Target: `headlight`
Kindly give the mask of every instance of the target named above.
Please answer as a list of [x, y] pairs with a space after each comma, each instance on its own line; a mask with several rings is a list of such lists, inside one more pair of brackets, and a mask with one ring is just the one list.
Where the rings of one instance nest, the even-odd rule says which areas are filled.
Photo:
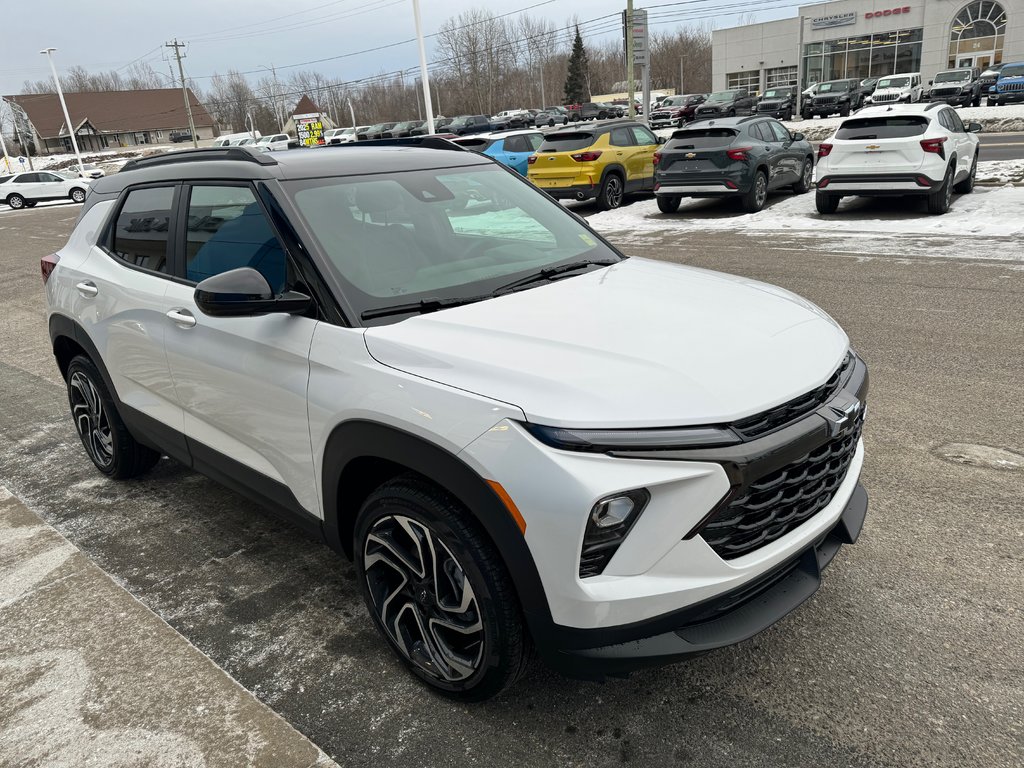
[[698, 447], [734, 445], [742, 441], [730, 428], [710, 427], [692, 427], [637, 429], [572, 429], [524, 423], [523, 427], [544, 444], [560, 449], [580, 452], [603, 453], [618, 450], [668, 450]]

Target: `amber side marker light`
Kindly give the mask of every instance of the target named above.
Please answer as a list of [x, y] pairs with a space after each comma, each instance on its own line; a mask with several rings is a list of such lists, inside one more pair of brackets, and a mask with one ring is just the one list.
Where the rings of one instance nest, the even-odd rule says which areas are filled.
[[498, 496], [516, 523], [521, 533], [525, 535], [527, 525], [525, 520], [514, 502], [498, 481], [488, 480], [486, 481], [491, 488]]

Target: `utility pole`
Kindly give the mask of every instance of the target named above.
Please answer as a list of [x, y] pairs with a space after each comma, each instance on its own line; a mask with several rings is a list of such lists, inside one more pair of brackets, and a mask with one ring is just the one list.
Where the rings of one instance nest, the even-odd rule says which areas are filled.
[[680, 79], [679, 94], [682, 95], [686, 93], [684, 89], [684, 61], [683, 57], [680, 57]]
[[419, 0], [412, 0], [416, 33], [418, 44], [423, 93], [428, 133], [432, 135], [435, 131], [434, 120], [434, 113], [429, 84], [425, 46], [422, 28]]
[[631, 120], [635, 118], [635, 87], [634, 74], [635, 70], [634, 61], [633, 28], [633, 0], [627, 0], [625, 21], [626, 29], [626, 73], [627, 77], [629, 110], [628, 115]]
[[64, 96], [53, 60], [52, 53], [56, 48], [51, 47], [40, 51], [40, 54], [47, 55], [60, 103], [61, 103], [66, 125], [69, 133], [76, 158], [80, 173], [84, 177], [84, 169], [76, 138], [76, 133], [75, 128], [71, 123]]
[[176, 38], [173, 43], [167, 43], [165, 47], [172, 48], [177, 61], [181, 84], [190, 131], [194, 148], [198, 148], [198, 144], [193, 116], [181, 60], [182, 56], [180, 49], [185, 47], [185, 43], [179, 43]]
[[804, 17], [800, 14], [799, 19], [798, 52], [797, 77], [796, 111], [803, 118], [803, 96], [805, 71], [804, 62]]

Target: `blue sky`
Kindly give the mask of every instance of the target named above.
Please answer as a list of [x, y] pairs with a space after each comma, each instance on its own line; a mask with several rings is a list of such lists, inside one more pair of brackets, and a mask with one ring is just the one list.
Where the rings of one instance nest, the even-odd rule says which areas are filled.
[[[18, 93], [24, 80], [50, 77], [46, 62], [39, 49], [54, 46], [58, 71], [79, 63], [91, 71], [121, 68], [136, 60], [145, 60], [159, 72], [170, 75], [164, 42], [176, 37], [189, 43], [185, 65], [188, 76], [199, 78], [232, 68], [245, 71], [275, 64], [282, 78], [292, 69], [288, 65], [335, 57], [344, 57], [300, 67], [318, 69], [327, 77], [351, 80], [417, 65], [416, 44], [406, 43], [375, 52], [359, 52], [415, 37], [411, 0], [175, 0], [171, 3], [124, 5], [116, 11], [108, 4], [86, 3], [75, 0], [58, 0], [42, 12], [24, 5], [25, 13], [13, 12], [0, 39], [0, 93]], [[719, 27], [735, 26], [744, 10], [754, 13], [758, 21], [795, 15], [797, 4], [786, 0], [693, 0], [671, 3], [666, 0], [636, 1], [636, 7], [648, 7], [656, 30], [666, 31], [687, 23], [701, 23]], [[502, 3], [467, 0], [420, 0], [425, 34], [434, 33], [446, 19], [472, 7], [487, 7], [498, 15], [540, 3], [523, 14], [551, 19], [560, 28], [574, 15], [584, 21], [621, 12], [626, 0], [508, 0]], [[590, 23], [593, 40], [620, 37], [615, 18]], [[427, 40], [428, 62], [432, 57], [432, 40]]]

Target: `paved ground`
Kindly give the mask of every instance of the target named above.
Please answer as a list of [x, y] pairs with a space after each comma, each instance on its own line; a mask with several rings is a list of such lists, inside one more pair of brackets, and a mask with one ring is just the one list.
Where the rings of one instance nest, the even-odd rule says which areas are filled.
[[587, 766], [618, 764], [720, 766], [1019, 766], [1024, 749], [1024, 628], [1020, 596], [1024, 592], [1023, 473], [942, 458], [950, 443], [979, 444], [1024, 452], [1024, 414], [1018, 404], [1024, 367], [1024, 272], [1017, 263], [884, 256], [883, 251], [831, 253], [812, 241], [762, 240], [728, 234], [651, 237], [627, 251], [748, 275], [793, 289], [823, 306], [843, 324], [872, 369], [865, 481], [873, 501], [861, 541], [838, 556], [817, 596], [780, 624], [752, 641], [684, 664], [601, 685], [566, 680], [538, 667], [509, 695], [482, 706], [457, 706], [424, 693], [394, 662], [365, 619], [348, 564], [213, 483], [166, 460], [146, 479], [122, 485], [105, 481], [92, 469], [77, 442], [47, 346], [37, 259], [61, 245], [78, 209], [58, 207], [0, 215], [0, 264], [7, 292], [0, 320], [0, 441], [0, 481], [148, 607], [341, 764]]

